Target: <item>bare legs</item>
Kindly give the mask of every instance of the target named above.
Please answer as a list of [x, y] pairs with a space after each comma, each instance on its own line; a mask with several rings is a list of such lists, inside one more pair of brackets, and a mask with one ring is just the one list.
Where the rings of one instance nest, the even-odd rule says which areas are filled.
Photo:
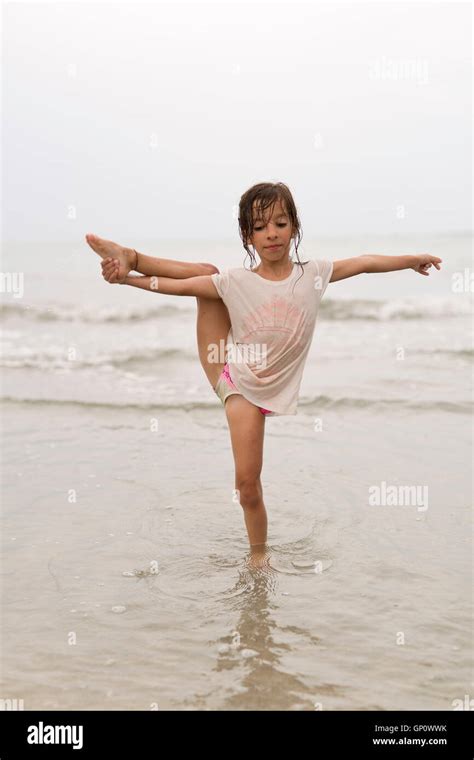
[[123, 282], [127, 274], [131, 271], [136, 271], [146, 275], [154, 275], [178, 279], [209, 274], [219, 270], [211, 264], [185, 262], [149, 256], [132, 249], [90, 233], [85, 236], [88, 245], [104, 260], [109, 258], [119, 261], [119, 269], [117, 282]]
[[[235, 488], [238, 492], [252, 553], [252, 562], [257, 563], [265, 556], [265, 546], [267, 538], [267, 516], [264, 503], [260, 476], [262, 467], [265, 418], [255, 405], [239, 395], [232, 395], [226, 400], [225, 407], [230, 433], [235, 466]], [[220, 271], [213, 264], [185, 262], [149, 256], [93, 235], [87, 235], [86, 239], [91, 248], [104, 260], [111, 258], [119, 260], [119, 280], [133, 270], [148, 276], [168, 277], [176, 279], [212, 274]], [[208, 358], [212, 346], [225, 345], [231, 324], [227, 308], [222, 300], [197, 297], [197, 323], [196, 328], [199, 356], [202, 366], [211, 385], [214, 389], [225, 364], [210, 362]], [[110, 265], [103, 261], [103, 271]]]
[[[239, 493], [239, 501], [244, 513], [244, 518], [250, 544], [252, 548], [252, 563], [258, 565], [265, 556], [265, 545], [267, 538], [267, 516], [264, 504], [260, 475], [262, 467], [265, 418], [255, 405], [238, 395], [232, 395], [226, 400], [225, 407], [230, 433], [235, 466], [235, 488]], [[208, 356], [213, 345], [225, 345], [231, 324], [227, 308], [222, 301], [197, 297], [197, 321], [196, 328], [199, 357], [205, 373], [213, 389], [223, 369], [224, 363], [209, 362]], [[176, 264], [180, 264], [188, 277], [220, 271], [213, 264], [187, 264], [183, 262], [171, 262], [140, 254], [137, 267], [140, 273], [155, 276], [177, 276], [169, 274]]]
[[225, 408], [228, 421], [235, 464], [235, 488], [238, 492], [239, 500], [244, 512], [244, 517], [250, 544], [258, 553], [258, 547], [262, 546], [262, 552], [267, 538], [267, 516], [263, 498], [262, 486], [260, 477], [262, 468], [265, 419], [257, 407], [240, 395], [231, 395], [226, 399]]
[[[214, 345], [219, 349], [221, 342], [224, 347], [231, 324], [227, 308], [222, 300], [196, 297], [197, 305], [197, 322], [196, 329], [199, 357], [205, 373], [213, 389], [215, 388], [225, 362], [210, 362], [208, 358], [211, 350]], [[220, 272], [217, 267], [209, 263], [199, 263], [185, 262], [159, 258], [137, 252], [134, 261], [134, 270], [146, 276], [169, 277], [178, 279], [211, 274]], [[105, 261], [102, 269], [113, 271], [112, 266]], [[102, 245], [102, 251], [105, 252], [106, 248]]]

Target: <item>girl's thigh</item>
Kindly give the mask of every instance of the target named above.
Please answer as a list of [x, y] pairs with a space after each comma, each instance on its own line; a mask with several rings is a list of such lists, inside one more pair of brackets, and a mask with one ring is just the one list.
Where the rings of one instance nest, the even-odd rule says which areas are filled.
[[205, 373], [212, 387], [216, 386], [225, 363], [225, 347], [228, 334], [231, 324], [227, 308], [221, 299], [211, 299], [197, 298], [197, 337], [199, 357]]
[[225, 410], [229, 427], [235, 466], [235, 489], [244, 482], [258, 480], [262, 471], [265, 422], [265, 416], [259, 411], [258, 407], [247, 400], [241, 394], [228, 396], [225, 403]]

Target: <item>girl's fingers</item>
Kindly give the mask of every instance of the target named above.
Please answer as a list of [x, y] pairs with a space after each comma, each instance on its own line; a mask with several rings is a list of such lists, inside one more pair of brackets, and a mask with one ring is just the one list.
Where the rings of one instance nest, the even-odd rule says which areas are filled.
[[108, 282], [112, 281], [110, 280], [115, 276], [115, 272], [113, 268], [112, 270], [107, 270], [103, 272], [103, 278]]
[[105, 259], [102, 259], [101, 264], [102, 269], [103, 269], [110, 266], [118, 266], [119, 264], [118, 260], [109, 257]]

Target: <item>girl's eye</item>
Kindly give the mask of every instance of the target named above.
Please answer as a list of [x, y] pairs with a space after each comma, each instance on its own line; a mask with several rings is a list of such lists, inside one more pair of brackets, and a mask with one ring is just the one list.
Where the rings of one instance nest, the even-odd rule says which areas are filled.
[[[280, 227], [285, 227], [288, 225], [285, 223], [278, 223], [277, 226]], [[260, 231], [262, 229], [261, 225], [260, 227], [254, 227], [255, 232], [256, 231]]]

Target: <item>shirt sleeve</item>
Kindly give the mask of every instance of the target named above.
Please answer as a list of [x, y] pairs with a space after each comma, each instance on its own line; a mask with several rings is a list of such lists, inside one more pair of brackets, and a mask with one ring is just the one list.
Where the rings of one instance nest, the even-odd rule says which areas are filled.
[[323, 296], [331, 278], [333, 271], [334, 261], [322, 259], [314, 259], [315, 269], [315, 282], [314, 286], [316, 291], [320, 294], [320, 299]]
[[217, 273], [211, 275], [212, 280], [220, 297], [224, 300], [227, 294], [229, 287], [229, 270], [224, 270], [223, 272]]

